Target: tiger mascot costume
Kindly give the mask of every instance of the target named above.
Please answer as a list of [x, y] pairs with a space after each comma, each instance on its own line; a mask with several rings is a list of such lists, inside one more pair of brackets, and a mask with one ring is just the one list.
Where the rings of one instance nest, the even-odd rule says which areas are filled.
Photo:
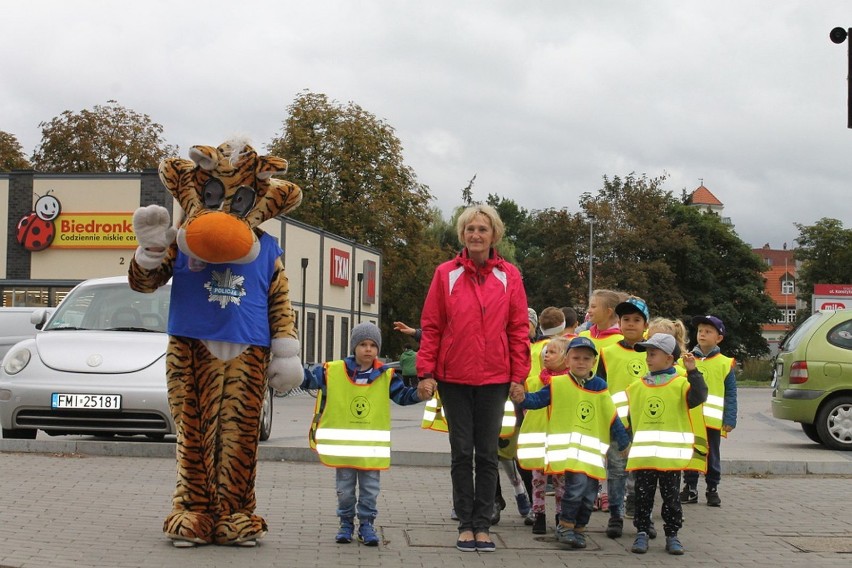
[[253, 546], [267, 531], [266, 521], [256, 513], [255, 483], [261, 409], [268, 384], [281, 392], [299, 385], [303, 376], [299, 343], [281, 251], [276, 239], [257, 228], [262, 222], [292, 210], [302, 202], [299, 186], [270, 176], [286, 171], [287, 161], [274, 156], [260, 156], [244, 141], [230, 141], [217, 147], [195, 146], [190, 149], [190, 160], [169, 157], [159, 165], [160, 179], [182, 208], [183, 220], [175, 230], [166, 209], [156, 204], [138, 208], [133, 215], [133, 227], [139, 244], [129, 269], [129, 282], [134, 291], [150, 292], [172, 280], [166, 367], [169, 406], [177, 429], [177, 482], [170, 513], [164, 523], [164, 531], [177, 547], [210, 544]]

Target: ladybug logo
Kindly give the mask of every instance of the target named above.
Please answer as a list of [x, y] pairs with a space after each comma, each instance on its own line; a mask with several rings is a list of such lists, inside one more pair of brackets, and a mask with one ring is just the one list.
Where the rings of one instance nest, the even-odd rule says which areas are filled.
[[50, 246], [56, 234], [54, 222], [61, 212], [61, 205], [58, 199], [49, 192], [43, 196], [38, 196], [33, 210], [19, 220], [16, 230], [16, 239], [24, 248], [30, 251], [42, 251]]

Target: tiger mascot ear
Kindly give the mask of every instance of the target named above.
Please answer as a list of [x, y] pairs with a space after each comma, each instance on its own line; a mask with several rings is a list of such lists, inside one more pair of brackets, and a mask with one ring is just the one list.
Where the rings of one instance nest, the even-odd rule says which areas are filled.
[[288, 168], [288, 164], [286, 160], [282, 158], [274, 156], [259, 156], [256, 169], [256, 175], [258, 179], [263, 180], [269, 179], [274, 174], [285, 174]]

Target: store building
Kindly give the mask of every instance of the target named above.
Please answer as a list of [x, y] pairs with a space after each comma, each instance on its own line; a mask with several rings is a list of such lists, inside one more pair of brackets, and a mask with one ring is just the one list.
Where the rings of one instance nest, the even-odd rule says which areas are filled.
[[[0, 174], [0, 223], [4, 225], [0, 237], [0, 292], [3, 306], [55, 306], [75, 284], [89, 278], [125, 274], [137, 244], [132, 229], [132, 214], [140, 205], [159, 204], [174, 212], [174, 201], [162, 184], [155, 169], [136, 173], [98, 174], [46, 174], [20, 170]], [[290, 285], [290, 298], [296, 312], [305, 363], [337, 359], [348, 354], [348, 336], [353, 325], [366, 320], [378, 324], [380, 320], [382, 255], [379, 251], [286, 217], [266, 221], [261, 228], [278, 239], [285, 252], [284, 258]]]

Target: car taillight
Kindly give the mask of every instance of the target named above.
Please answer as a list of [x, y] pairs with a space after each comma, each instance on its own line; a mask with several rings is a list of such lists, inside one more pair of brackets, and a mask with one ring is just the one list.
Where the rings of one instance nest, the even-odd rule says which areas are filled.
[[797, 361], [792, 363], [790, 370], [789, 381], [790, 384], [800, 384], [805, 383], [808, 379], [807, 361]]

